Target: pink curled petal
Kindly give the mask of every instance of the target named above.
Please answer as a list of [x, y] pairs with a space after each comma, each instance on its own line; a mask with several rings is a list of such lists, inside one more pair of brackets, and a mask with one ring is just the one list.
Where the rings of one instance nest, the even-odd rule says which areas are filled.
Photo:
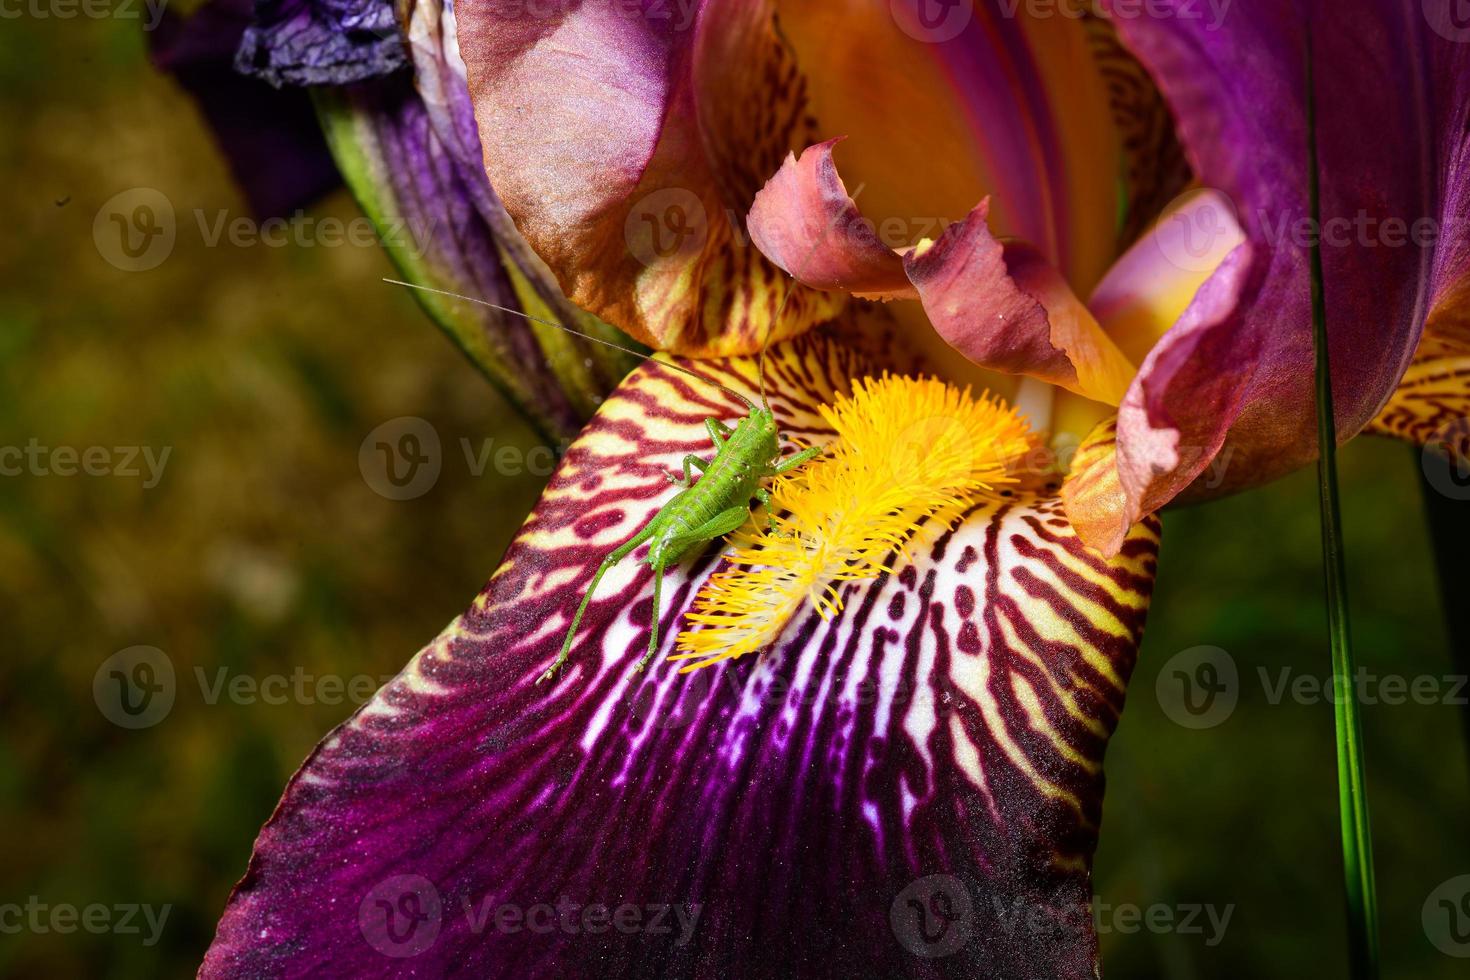
[[756, 196], [746, 222], [753, 244], [773, 262], [801, 282], [821, 290], [843, 290], [866, 299], [913, 298], [914, 291], [905, 272], [903, 259], [880, 239], [846, 189], [831, 154], [841, 137], [806, 148], [799, 158], [790, 154], [777, 172]]
[[[1220, 330], [1262, 278], [1248, 242], [1231, 252], [1197, 294], [1174, 327], [1149, 354], [1119, 408], [1117, 462], [1128, 509], [1120, 517], [1122, 529], [1162, 507], [1192, 483], [1217, 458], [1251, 384], [1271, 382], [1259, 376], [1262, 337], [1252, 332]], [[1261, 465], [1264, 461], [1242, 455], [1239, 466]], [[1227, 455], [1222, 464], [1227, 467], [1233, 460]]]
[[1017, 242], [1003, 244], [991, 234], [987, 225], [988, 199], [974, 208], [964, 221], [952, 225], [933, 242], [905, 255], [905, 267], [932, 324], [946, 342], [972, 362], [993, 370], [1038, 378], [1096, 400], [1116, 404], [1132, 375], [1132, 369], [1052, 266], [1031, 246]]

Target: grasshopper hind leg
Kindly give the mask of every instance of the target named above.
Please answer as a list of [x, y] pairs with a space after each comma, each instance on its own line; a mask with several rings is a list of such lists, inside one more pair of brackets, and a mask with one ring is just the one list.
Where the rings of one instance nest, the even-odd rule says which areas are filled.
[[660, 625], [661, 588], [665, 569], [663, 565], [654, 565], [653, 596], [653, 602], [650, 627], [650, 636], [647, 651], [634, 668], [637, 673], [644, 670], [653, 658], [658, 648]]
[[[739, 528], [749, 516], [749, 510], [743, 506], [735, 506], [719, 512], [704, 524], [669, 540], [669, 553], [682, 555], [689, 549], [702, 546]], [[654, 565], [654, 586], [649, 645], [647, 651], [635, 667], [636, 672], [644, 670], [657, 652], [660, 626], [661, 588], [666, 565]]]
[[581, 601], [571, 623], [558, 656], [548, 669], [538, 677], [536, 684], [551, 680], [569, 659], [569, 653], [585, 612], [603, 576], [653, 534], [656, 528], [652, 521], [631, 539], [606, 556], [598, 568]]

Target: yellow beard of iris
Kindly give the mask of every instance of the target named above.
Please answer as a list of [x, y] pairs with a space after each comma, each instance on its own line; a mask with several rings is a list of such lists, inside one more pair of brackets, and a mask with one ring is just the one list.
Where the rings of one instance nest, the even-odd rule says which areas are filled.
[[727, 567], [706, 581], [686, 619], [697, 627], [679, 634], [677, 660], [692, 660], [683, 673], [760, 650], [777, 639], [791, 618], [807, 603], [826, 619], [841, 609], [840, 583], [879, 577], [893, 553], [902, 551], [924, 520], [951, 526], [971, 504], [1013, 480], [1008, 470], [1035, 445], [1026, 420], [1001, 401], [928, 378], [886, 376], [859, 380], [852, 395], [820, 409], [837, 438], [824, 456], [772, 485], [771, 524], [750, 522], [734, 534]]

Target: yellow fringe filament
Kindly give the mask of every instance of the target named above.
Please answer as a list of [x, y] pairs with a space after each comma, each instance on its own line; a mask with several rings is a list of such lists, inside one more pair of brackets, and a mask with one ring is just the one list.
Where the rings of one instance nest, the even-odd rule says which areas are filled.
[[824, 456], [773, 484], [770, 527], [748, 523], [735, 533], [728, 567], [712, 576], [698, 594], [686, 620], [698, 627], [679, 634], [677, 660], [696, 660], [682, 668], [683, 673], [760, 650], [777, 639], [788, 622], [807, 603], [827, 620], [842, 608], [841, 583], [879, 577], [891, 553], [901, 552], [925, 519], [949, 526], [979, 498], [1014, 480], [1007, 470], [1034, 446], [1027, 422], [1014, 409], [984, 394], [980, 398], [937, 379], [885, 376], [859, 380], [852, 395], [820, 410], [837, 437]]

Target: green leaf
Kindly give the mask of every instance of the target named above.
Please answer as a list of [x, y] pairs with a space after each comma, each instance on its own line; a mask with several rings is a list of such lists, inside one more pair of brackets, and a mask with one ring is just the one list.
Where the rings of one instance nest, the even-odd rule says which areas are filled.
[[1370, 980], [1379, 976], [1379, 927], [1370, 822], [1364, 774], [1362, 730], [1352, 680], [1355, 670], [1351, 641], [1336, 457], [1337, 442], [1331, 378], [1320, 233], [1321, 221], [1310, 27], [1305, 37], [1305, 76], [1309, 170], [1308, 193], [1313, 233], [1310, 244], [1311, 295], [1319, 449], [1318, 477], [1329, 636], [1332, 655], [1340, 817], [1349, 931], [1349, 959], [1354, 978]]

